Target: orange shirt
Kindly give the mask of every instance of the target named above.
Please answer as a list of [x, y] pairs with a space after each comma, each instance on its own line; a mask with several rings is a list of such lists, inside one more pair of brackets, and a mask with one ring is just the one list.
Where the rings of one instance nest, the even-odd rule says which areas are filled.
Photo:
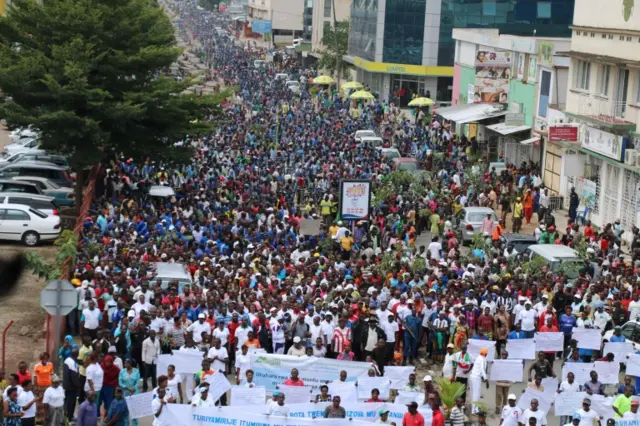
[[260, 344], [258, 339], [254, 338], [253, 341], [247, 340], [244, 344], [249, 348], [257, 348], [257, 349], [261, 348]]
[[41, 387], [44, 386], [51, 386], [51, 380], [53, 372], [53, 364], [49, 361], [45, 366], [40, 362], [35, 366], [34, 371], [34, 375], [37, 381], [37, 385]]
[[406, 412], [403, 417], [402, 424], [404, 426], [423, 426], [425, 425], [425, 421], [423, 416], [418, 412], [414, 415], [408, 412]]
[[534, 197], [529, 192], [529, 194], [524, 196], [523, 204], [525, 208], [531, 208], [533, 207]]

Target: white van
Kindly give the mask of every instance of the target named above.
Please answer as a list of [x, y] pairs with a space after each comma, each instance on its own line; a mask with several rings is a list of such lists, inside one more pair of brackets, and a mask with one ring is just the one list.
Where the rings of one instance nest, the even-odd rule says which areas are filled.
[[580, 272], [587, 266], [584, 260], [579, 257], [576, 251], [569, 247], [563, 245], [549, 244], [535, 244], [528, 247], [525, 251], [524, 256], [525, 260], [531, 261], [536, 258], [543, 258], [555, 274], [560, 271], [564, 272], [565, 276], [571, 281], [578, 277]]
[[190, 286], [194, 284], [190, 273], [185, 264], [175, 263], [155, 262], [154, 265], [156, 273], [153, 278], [153, 282], [159, 279], [161, 280], [161, 287], [163, 290], [167, 288], [170, 282], [177, 281], [178, 283], [178, 294], [182, 293], [184, 286], [188, 285]]
[[360, 141], [360, 145], [364, 147], [382, 148], [384, 144], [384, 142], [382, 138], [375, 136], [374, 137], [368, 136], [364, 136], [366, 137], [361, 137]]
[[266, 66], [266, 62], [263, 60], [254, 60], [254, 68], [258, 69], [263, 68]]
[[359, 130], [355, 132], [354, 138], [356, 142], [360, 142], [363, 137], [377, 137], [376, 133], [372, 130]]

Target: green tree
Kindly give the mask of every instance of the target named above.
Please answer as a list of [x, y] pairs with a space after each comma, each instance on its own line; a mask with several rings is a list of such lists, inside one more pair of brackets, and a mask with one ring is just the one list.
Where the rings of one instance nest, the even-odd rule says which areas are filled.
[[319, 68], [327, 69], [339, 79], [345, 65], [343, 58], [347, 53], [348, 46], [349, 26], [349, 21], [345, 20], [338, 22], [334, 22], [334, 25], [325, 29], [323, 36], [322, 42], [324, 46], [319, 62]]
[[87, 168], [121, 154], [141, 160], [152, 156], [154, 160], [171, 159], [178, 161], [191, 155], [187, 149], [173, 147], [174, 143], [188, 135], [199, 134], [212, 126], [204, 118], [219, 112], [219, 103], [226, 94], [199, 97], [182, 93], [195, 83], [191, 80], [179, 82], [162, 74], [180, 55], [169, 18], [154, 0], [48, 0], [40, 4], [31, 0], [15, 0], [4, 17], [0, 18], [0, 90], [6, 95], [0, 107], [0, 117], [5, 119], [10, 127], [31, 125], [41, 131], [41, 148], [66, 155], [72, 168], [77, 172], [76, 201], [80, 207]]

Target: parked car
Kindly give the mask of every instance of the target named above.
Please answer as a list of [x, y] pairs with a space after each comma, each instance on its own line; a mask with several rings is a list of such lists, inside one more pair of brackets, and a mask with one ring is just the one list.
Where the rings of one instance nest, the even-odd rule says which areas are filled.
[[56, 203], [54, 198], [49, 196], [44, 195], [12, 193], [11, 192], [5, 193], [0, 192], [0, 207], [4, 204], [23, 204], [40, 211], [50, 216], [60, 214], [59, 207]]
[[66, 169], [54, 164], [41, 162], [19, 162], [5, 165], [0, 165], [0, 178], [12, 178], [18, 176], [45, 177], [61, 186], [69, 187], [73, 187], [73, 181]]
[[9, 144], [4, 147], [4, 151], [11, 155], [17, 153], [22, 152], [26, 152], [39, 151], [38, 146], [39, 148], [39, 141], [36, 139], [31, 139], [23, 143], [13, 143]]
[[[25, 154], [22, 152], [18, 152], [11, 154], [5, 151], [0, 152], [0, 164], [15, 162], [15, 161], [20, 158]], [[29, 152], [36, 153], [45, 154], [47, 153], [43, 150], [34, 150]]]
[[60, 220], [60, 216], [50, 216], [38, 210], [25, 205], [17, 204], [2, 204], [0, 207], [0, 239], [4, 240], [21, 241], [28, 246], [36, 246], [42, 241], [51, 241], [58, 238], [61, 231]]
[[398, 149], [396, 148], [381, 148], [380, 151], [381, 156], [386, 159], [390, 159], [393, 160], [393, 159], [401, 157], [401, 155]]
[[538, 257], [543, 258], [545, 262], [554, 273], [562, 271], [569, 280], [571, 282], [577, 278], [582, 270], [587, 267], [585, 261], [580, 258], [576, 251], [569, 247], [563, 245], [549, 244], [536, 244], [528, 247], [525, 251], [524, 256], [525, 260], [531, 261]]
[[363, 137], [377, 137], [376, 133], [372, 130], [359, 130], [355, 132], [354, 138], [356, 142], [360, 142]]
[[285, 83], [287, 88], [294, 93], [300, 93], [300, 84], [299, 82], [294, 80], [290, 80]]
[[279, 80], [285, 81], [290, 80], [289, 75], [285, 73], [277, 73], [274, 78], [275, 81], [281, 81]]
[[480, 232], [481, 226], [484, 219], [490, 214], [494, 222], [494, 228], [498, 222], [498, 218], [493, 209], [484, 207], [466, 207], [459, 212], [454, 218], [455, 223], [453, 224], [460, 230], [462, 242], [463, 245], [471, 242], [474, 235]]
[[8, 162], [38, 161], [43, 162], [54, 164], [67, 169], [70, 167], [67, 160], [64, 156], [58, 155], [51, 155], [44, 152], [35, 152], [31, 151], [29, 152], [24, 152], [20, 153], [15, 156], [12, 156], [13, 160], [8, 160]]
[[516, 233], [512, 233], [508, 234], [503, 234], [500, 238], [500, 242], [503, 249], [512, 243], [517, 253], [523, 253], [530, 246], [538, 243], [534, 235], [530, 234]]
[[12, 143], [25, 143], [29, 140], [38, 138], [38, 132], [37, 132], [29, 127], [26, 128], [22, 128], [14, 129], [10, 134], [10, 136]]
[[73, 206], [75, 199], [75, 193], [73, 188], [61, 186], [54, 182], [46, 178], [41, 177], [17, 176], [11, 179], [18, 182], [24, 182], [34, 184], [43, 194], [54, 198], [57, 204], [61, 206]]
[[[640, 319], [631, 318], [621, 326], [621, 334], [625, 337], [626, 341], [632, 343], [634, 349], [634, 353], [640, 346]], [[609, 342], [614, 333], [614, 328], [604, 333], [603, 342]]]
[[398, 157], [393, 159], [394, 169], [397, 171], [418, 172], [419, 168], [417, 160], [415, 158], [407, 157]]
[[0, 192], [23, 193], [39, 195], [44, 195], [44, 193], [39, 189], [37, 185], [27, 182], [21, 182], [15, 181], [11, 179], [0, 179]]

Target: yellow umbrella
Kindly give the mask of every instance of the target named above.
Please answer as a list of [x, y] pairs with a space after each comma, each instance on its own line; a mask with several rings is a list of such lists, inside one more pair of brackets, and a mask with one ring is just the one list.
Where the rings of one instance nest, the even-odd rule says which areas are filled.
[[366, 91], [362, 90], [359, 90], [350, 95], [350, 99], [363, 100], [367, 100], [374, 99], [374, 96], [370, 93]]
[[409, 102], [408, 106], [413, 107], [420, 107], [429, 106], [434, 104], [434, 102], [432, 99], [424, 97], [418, 97]]
[[335, 83], [335, 80], [332, 78], [328, 76], [321, 75], [321, 76], [316, 77], [313, 81], [314, 84], [321, 85], [326, 85]]
[[364, 86], [360, 83], [355, 81], [345, 82], [341, 87], [343, 89], [362, 89], [363, 87]]

